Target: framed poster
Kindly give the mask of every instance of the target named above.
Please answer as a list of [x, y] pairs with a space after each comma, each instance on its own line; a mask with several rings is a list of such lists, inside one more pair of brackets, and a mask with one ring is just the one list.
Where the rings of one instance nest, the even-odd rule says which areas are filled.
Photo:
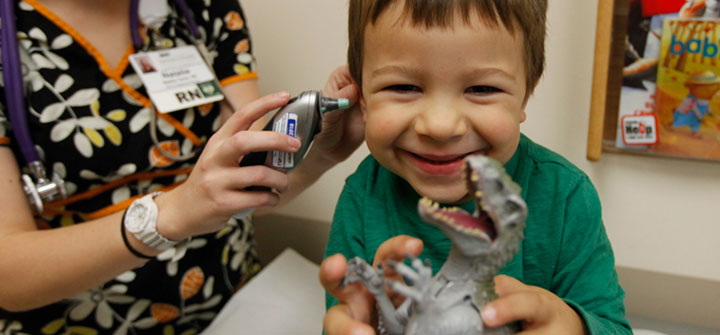
[[599, 160], [602, 152], [626, 153], [666, 157], [720, 161], [720, 20], [720, 0], [599, 0], [592, 97], [587, 153], [587, 158], [594, 161]]

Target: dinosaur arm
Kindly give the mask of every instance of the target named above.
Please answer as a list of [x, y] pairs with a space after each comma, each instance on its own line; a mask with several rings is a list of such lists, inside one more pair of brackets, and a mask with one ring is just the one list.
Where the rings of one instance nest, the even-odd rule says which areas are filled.
[[396, 310], [385, 289], [385, 283], [384, 270], [380, 266], [377, 270], [360, 258], [356, 257], [348, 261], [348, 270], [345, 278], [344, 278], [341, 287], [356, 282], [361, 282], [374, 297], [379, 310], [380, 324], [388, 335], [402, 334], [405, 326], [396, 316]]

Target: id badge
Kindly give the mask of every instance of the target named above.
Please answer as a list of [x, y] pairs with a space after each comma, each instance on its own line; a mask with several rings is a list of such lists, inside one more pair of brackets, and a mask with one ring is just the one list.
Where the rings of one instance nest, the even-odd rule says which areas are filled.
[[129, 61], [140, 78], [157, 110], [162, 114], [223, 100], [224, 98], [214, 74], [205, 62], [195, 46], [184, 46], [175, 48], [148, 52], [141, 52], [129, 56]]

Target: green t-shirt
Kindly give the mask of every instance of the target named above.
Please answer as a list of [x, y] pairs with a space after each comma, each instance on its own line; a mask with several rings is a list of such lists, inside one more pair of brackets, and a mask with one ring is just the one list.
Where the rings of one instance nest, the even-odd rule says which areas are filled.
[[[522, 195], [528, 206], [529, 213], [524, 237], [517, 255], [499, 272], [516, 278], [526, 284], [541, 287], [554, 293], [580, 312], [591, 334], [631, 334], [630, 326], [625, 318], [624, 293], [618, 282], [612, 249], [603, 225], [599, 198], [589, 178], [575, 166], [557, 154], [533, 142], [523, 135], [516, 151], [505, 167], [506, 171], [522, 189]], [[380, 165], [373, 157], [369, 155], [347, 180], [337, 205], [325, 257], [341, 252], [347, 259], [358, 256], [371, 263], [380, 244], [394, 236], [408, 235], [420, 238], [425, 244], [420, 258], [431, 260], [434, 274], [439, 270], [449, 253], [450, 241], [439, 229], [423, 222], [417, 212], [417, 203], [420, 197], [407, 182]], [[471, 201], [460, 206], [471, 213], [475, 208]], [[337, 300], [328, 294], [327, 307], [337, 304]]]

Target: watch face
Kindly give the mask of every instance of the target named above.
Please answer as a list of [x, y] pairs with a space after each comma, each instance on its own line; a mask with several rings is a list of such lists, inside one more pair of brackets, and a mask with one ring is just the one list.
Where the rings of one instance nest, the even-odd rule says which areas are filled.
[[132, 232], [135, 233], [142, 231], [146, 226], [148, 221], [149, 209], [146, 205], [139, 203], [134, 203], [128, 210], [126, 214], [127, 229]]

